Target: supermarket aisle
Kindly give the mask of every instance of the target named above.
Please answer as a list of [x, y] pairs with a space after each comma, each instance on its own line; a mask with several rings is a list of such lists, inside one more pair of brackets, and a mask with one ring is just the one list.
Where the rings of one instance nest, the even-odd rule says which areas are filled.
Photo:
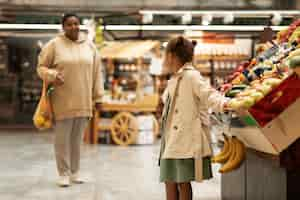
[[[146, 146], [133, 146], [128, 148], [122, 147], [103, 145], [97, 145], [93, 146], [83, 145], [82, 166], [82, 173], [90, 181], [83, 185], [74, 185], [68, 188], [60, 188], [55, 185], [56, 177], [55, 164], [53, 154], [52, 142], [53, 138], [50, 134], [26, 133], [5, 133], [1, 132], [0, 135], [0, 199], [7, 200], [69, 200], [138, 200], [142, 199], [147, 200], [164, 200], [164, 188], [158, 181], [158, 176], [157, 157], [159, 149], [159, 144]], [[220, 176], [200, 185], [194, 184], [196, 200], [220, 200]]]

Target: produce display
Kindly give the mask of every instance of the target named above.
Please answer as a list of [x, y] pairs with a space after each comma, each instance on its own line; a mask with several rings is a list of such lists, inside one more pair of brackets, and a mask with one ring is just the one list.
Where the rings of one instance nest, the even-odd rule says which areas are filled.
[[224, 145], [222, 151], [217, 155], [212, 158], [212, 162], [214, 163], [218, 163], [222, 164], [222, 166], [219, 171], [221, 173], [226, 173], [238, 168], [241, 165], [245, 158], [245, 147], [243, 143], [235, 137], [233, 137], [229, 138], [225, 136]]
[[[236, 116], [241, 118], [248, 117], [254, 120], [256, 128], [263, 128], [274, 119], [278, 117], [282, 112], [299, 99], [300, 95], [300, 19], [289, 25], [289, 28], [277, 34], [277, 39], [265, 45], [261, 45], [266, 49], [261, 48], [258, 55], [254, 58], [247, 62], [241, 63], [228, 77], [226, 82], [220, 88], [226, 97], [230, 98], [228, 105], [232, 110], [246, 110], [246, 116]], [[223, 164], [219, 172], [224, 173], [229, 172], [239, 167], [245, 159], [245, 147], [242, 141], [238, 140], [235, 136], [224, 136], [224, 145], [222, 151], [217, 155], [212, 158], [212, 162]]]
[[291, 41], [293, 39], [297, 39], [293, 36], [294, 37], [291, 37], [293, 34], [295, 32], [296, 35], [297, 33], [298, 32], [294, 30], [296, 30], [300, 25], [300, 19], [299, 19], [297, 20], [296, 20], [286, 29], [278, 32], [277, 35], [277, 40], [279, 43], [283, 43]]
[[249, 62], [241, 63], [236, 69], [228, 78], [228, 82], [221, 86], [221, 91], [224, 92], [226, 97], [232, 98], [229, 103], [229, 106], [234, 110], [242, 108], [246, 110], [250, 108], [266, 96], [277, 87], [294, 72], [299, 73], [300, 74], [300, 28], [300, 20], [296, 20], [287, 30], [283, 31], [277, 35], [278, 37], [276, 41], [273, 41], [272, 46], [267, 49], [254, 58]]

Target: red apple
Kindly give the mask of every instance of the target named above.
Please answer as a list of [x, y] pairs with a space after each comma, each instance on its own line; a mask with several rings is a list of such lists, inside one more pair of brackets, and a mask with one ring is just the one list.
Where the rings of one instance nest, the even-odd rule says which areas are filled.
[[244, 67], [240, 65], [236, 70], [236, 72], [243, 72], [244, 68]]
[[241, 73], [242, 72], [234, 72], [233, 75], [234, 78], [239, 76]]

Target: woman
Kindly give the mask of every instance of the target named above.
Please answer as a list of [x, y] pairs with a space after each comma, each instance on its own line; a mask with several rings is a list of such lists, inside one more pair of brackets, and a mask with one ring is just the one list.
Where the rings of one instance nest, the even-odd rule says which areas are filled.
[[200, 182], [204, 179], [208, 179], [212, 177], [210, 158], [212, 154], [210, 143], [210, 136], [207, 128], [208, 118], [207, 110], [210, 108], [218, 112], [223, 111], [226, 106], [227, 99], [210, 87], [200, 74], [194, 67], [192, 63], [196, 42], [192, 42], [182, 37], [178, 37], [171, 40], [167, 45], [164, 66], [174, 73], [167, 86], [162, 98], [164, 105], [162, 117], [162, 142], [160, 158], [160, 181], [165, 183], [167, 200], [192, 200], [192, 191], [191, 182], [196, 181]]
[[65, 187], [70, 186], [70, 182], [77, 183], [84, 183], [79, 174], [80, 164], [80, 145], [83, 133], [89, 118], [92, 117], [92, 111], [94, 103], [99, 102], [103, 93], [103, 85], [101, 75], [100, 59], [97, 51], [95, 47], [84, 35], [80, 33], [80, 21], [78, 16], [74, 14], [65, 14], [62, 19], [62, 24], [64, 32], [53, 39], [45, 45], [40, 54], [39, 58], [37, 71], [39, 76], [45, 81], [55, 86], [55, 90], [52, 94], [51, 99], [55, 119], [56, 123], [54, 128], [55, 138], [55, 152], [57, 168], [59, 175], [58, 185]]

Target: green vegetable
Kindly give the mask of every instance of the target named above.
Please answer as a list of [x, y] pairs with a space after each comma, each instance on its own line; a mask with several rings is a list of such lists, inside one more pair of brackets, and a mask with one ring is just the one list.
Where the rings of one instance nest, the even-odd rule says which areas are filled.
[[244, 84], [240, 84], [238, 85], [234, 85], [231, 90], [243, 90], [247, 88], [249, 86]]
[[243, 90], [237, 89], [233, 89], [229, 91], [224, 95], [227, 97], [233, 98], [234, 97]]
[[54, 90], [54, 86], [53, 85], [49, 85], [47, 89], [47, 96], [50, 96]]
[[289, 59], [289, 65], [291, 68], [295, 68], [300, 67], [300, 56], [295, 56]]

